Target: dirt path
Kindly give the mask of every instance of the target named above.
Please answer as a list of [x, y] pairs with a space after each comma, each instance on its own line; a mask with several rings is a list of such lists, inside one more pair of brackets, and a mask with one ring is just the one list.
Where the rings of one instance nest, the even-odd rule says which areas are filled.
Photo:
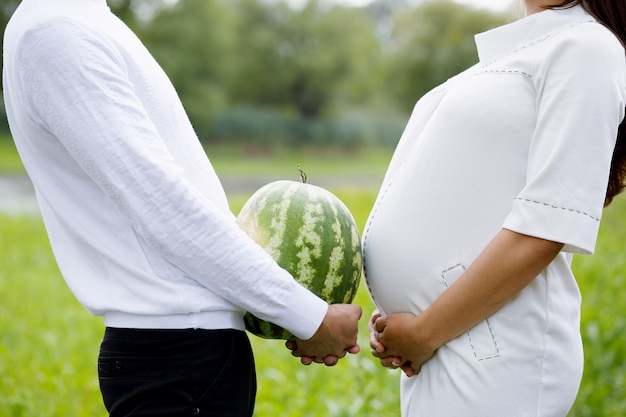
[[21, 175], [6, 175], [4, 174], [0, 176], [0, 213], [15, 214], [38, 214], [39, 210], [36, 199], [34, 189], [31, 182], [27, 176]]

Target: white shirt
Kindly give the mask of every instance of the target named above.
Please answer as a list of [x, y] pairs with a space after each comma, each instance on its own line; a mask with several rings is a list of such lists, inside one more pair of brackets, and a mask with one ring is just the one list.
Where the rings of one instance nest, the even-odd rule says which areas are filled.
[[65, 280], [80, 302], [93, 314], [103, 316], [107, 326], [145, 328], [244, 328], [242, 317], [246, 310], [284, 327], [304, 340], [314, 334], [326, 313], [327, 304], [302, 287], [236, 226], [220, 183], [197, 138], [170, 81], [135, 35], [108, 10], [105, 0], [23, 0], [7, 27], [4, 42], [4, 94], [11, 130], [22, 159], [36, 189], [41, 210], [53, 250]]
[[440, 417], [565, 416], [577, 394], [583, 363], [579, 326], [580, 294], [570, 268], [571, 253], [593, 253], [604, 200], [613, 147], [626, 102], [626, 70], [624, 50], [615, 36], [578, 6], [570, 9], [544, 11], [475, 37], [481, 62], [428, 93], [418, 102], [396, 150], [364, 232], [364, 260], [367, 284], [376, 305], [383, 313], [412, 312], [418, 315], [455, 281], [502, 228], [566, 244], [562, 253], [525, 289], [507, 305], [467, 333], [442, 346], [415, 378], [402, 377], [401, 400], [403, 416]]

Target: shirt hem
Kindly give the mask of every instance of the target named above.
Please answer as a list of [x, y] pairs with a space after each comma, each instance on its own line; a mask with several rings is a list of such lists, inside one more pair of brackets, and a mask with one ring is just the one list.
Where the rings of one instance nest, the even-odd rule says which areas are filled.
[[214, 330], [215, 329], [226, 329], [245, 330], [245, 326], [243, 318], [243, 312], [239, 311], [211, 311], [187, 314], [161, 315], [142, 315], [116, 311], [113, 311], [103, 314], [105, 327], [150, 329], [184, 329], [188, 328]]

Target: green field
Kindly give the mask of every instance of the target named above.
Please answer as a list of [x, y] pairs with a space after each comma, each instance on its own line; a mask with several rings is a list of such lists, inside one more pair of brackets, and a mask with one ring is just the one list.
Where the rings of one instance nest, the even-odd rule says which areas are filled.
[[[96, 359], [103, 329], [102, 320], [92, 317], [76, 302], [63, 282], [52, 256], [40, 218], [23, 216], [11, 217], [0, 215], [0, 386], [0, 416], [91, 417], [105, 416], [97, 384]], [[283, 346], [281, 342], [252, 338], [258, 369], [259, 390], [256, 409], [256, 416], [352, 416], [371, 417], [399, 416], [398, 391], [398, 372], [381, 368], [368, 352], [366, 322], [373, 307], [362, 286], [356, 300], [365, 309], [359, 335], [362, 353], [342, 360], [334, 369], [321, 366], [303, 367]], [[586, 369], [578, 400], [570, 417], [620, 417], [626, 415], [626, 297], [623, 287], [626, 282], [626, 198], [621, 197], [606, 211], [595, 256], [575, 258], [574, 266], [584, 299], [582, 328], [586, 350]], [[383, 152], [360, 152], [352, 154], [316, 153], [241, 156], [237, 151], [215, 151], [214, 164], [220, 175], [258, 175], [265, 172], [280, 175], [293, 169], [294, 161], [306, 165], [309, 172], [322, 172], [326, 175], [355, 177], [367, 175], [381, 178], [390, 154]], [[376, 189], [351, 187], [332, 189], [353, 212], [361, 228], [373, 203]], [[0, 171], [20, 171], [12, 156], [4, 157], [0, 148]], [[249, 194], [243, 193], [229, 195], [232, 211], [237, 212]]]

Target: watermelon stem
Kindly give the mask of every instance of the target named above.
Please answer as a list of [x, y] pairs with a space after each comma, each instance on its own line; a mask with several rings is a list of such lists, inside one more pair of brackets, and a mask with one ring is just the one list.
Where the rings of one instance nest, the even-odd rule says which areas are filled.
[[305, 172], [301, 169], [300, 164], [297, 164], [296, 167], [298, 170], [300, 174], [302, 183], [306, 183], [307, 181], [307, 176]]

